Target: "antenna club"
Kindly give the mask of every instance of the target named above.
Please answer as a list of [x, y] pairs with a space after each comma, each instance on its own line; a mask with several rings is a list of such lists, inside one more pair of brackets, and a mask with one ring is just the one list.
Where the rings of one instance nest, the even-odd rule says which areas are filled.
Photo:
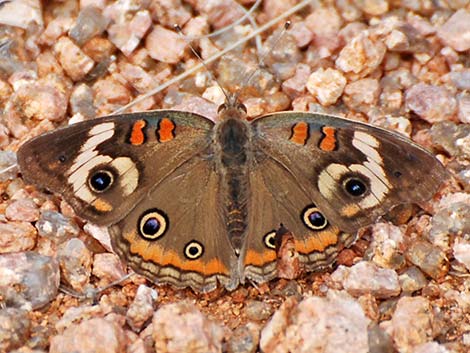
[[178, 24], [174, 24], [173, 27], [176, 32], [181, 33], [182, 31], [182, 29], [180, 25]]

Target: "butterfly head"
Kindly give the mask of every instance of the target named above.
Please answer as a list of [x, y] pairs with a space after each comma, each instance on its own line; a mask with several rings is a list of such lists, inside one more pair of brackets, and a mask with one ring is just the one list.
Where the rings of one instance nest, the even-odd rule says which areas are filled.
[[222, 121], [228, 118], [236, 116], [243, 118], [247, 115], [247, 110], [246, 106], [242, 103], [240, 101], [237, 94], [230, 94], [226, 96], [226, 101], [218, 107], [218, 113]]

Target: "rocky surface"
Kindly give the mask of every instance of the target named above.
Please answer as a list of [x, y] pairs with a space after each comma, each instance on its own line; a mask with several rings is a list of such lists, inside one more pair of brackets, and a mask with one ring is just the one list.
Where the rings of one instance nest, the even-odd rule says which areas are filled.
[[[465, 1], [387, 1], [383, 0], [314, 2], [290, 18], [292, 25], [279, 40], [281, 20], [257, 39], [268, 47], [277, 43], [246, 88], [246, 71], [257, 68], [261, 55], [250, 40], [209, 66], [211, 71], [226, 90], [238, 91], [251, 116], [290, 109], [328, 113], [371, 123], [403, 133], [438, 156], [449, 172], [449, 179], [433, 199], [417, 208], [403, 208], [362, 231], [358, 242], [338, 254], [338, 265], [319, 273], [290, 276], [257, 286], [248, 283], [229, 293], [221, 289], [206, 294], [154, 284], [137, 274], [107, 289], [99, 290], [126, 275], [126, 268], [112, 251], [108, 231], [79, 219], [59, 195], [53, 195], [25, 184], [15, 165], [15, 152], [21, 142], [65, 124], [107, 115], [129, 103], [138, 101], [130, 111], [170, 108], [196, 112], [217, 120], [217, 107], [225, 97], [207, 72], [201, 71], [151, 96], [144, 94], [198, 64], [182, 36], [172, 30], [175, 23], [192, 38], [197, 51], [205, 59], [253, 31], [249, 20], [211, 38], [204, 35], [225, 27], [244, 14], [255, 1], [209, 1], [189, 0], [137, 1], [73, 0], [55, 1], [17, 0], [0, 4], [1, 41], [0, 46], [0, 147], [0, 291], [0, 352], [135, 352], [226, 352], [230, 353], [283, 352], [460, 353], [470, 352], [470, 71], [470, 8]], [[298, 3], [292, 0], [266, 0], [251, 16], [251, 22], [260, 26]]]

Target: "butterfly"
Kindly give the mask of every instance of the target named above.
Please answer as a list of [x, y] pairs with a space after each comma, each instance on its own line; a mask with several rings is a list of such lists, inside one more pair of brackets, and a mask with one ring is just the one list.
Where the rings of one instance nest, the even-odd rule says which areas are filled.
[[295, 251], [304, 270], [313, 271], [326, 267], [334, 261], [339, 251], [354, 242], [358, 229], [370, 224], [397, 204], [426, 201], [433, 196], [445, 177], [445, 169], [433, 155], [403, 136], [377, 127], [324, 114], [297, 112], [283, 112], [264, 115], [250, 122], [246, 120], [246, 109], [235, 97], [230, 97], [219, 109], [219, 119], [216, 123], [203, 116], [183, 111], [163, 110], [103, 117], [78, 123], [39, 136], [26, 142], [18, 151], [18, 161], [23, 177], [27, 182], [63, 195], [79, 216], [99, 225], [108, 226], [114, 251], [133, 269], [157, 283], [170, 283], [178, 287], [190, 287], [197, 291], [212, 291], [219, 284], [231, 291], [248, 280], [260, 283], [276, 278], [276, 232], [282, 225], [293, 234]]

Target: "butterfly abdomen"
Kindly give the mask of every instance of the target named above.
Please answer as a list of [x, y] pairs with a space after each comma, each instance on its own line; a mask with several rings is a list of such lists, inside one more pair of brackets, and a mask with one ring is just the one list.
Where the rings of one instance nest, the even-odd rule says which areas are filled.
[[234, 248], [237, 250], [241, 249], [244, 236], [247, 224], [247, 202], [249, 189], [248, 182], [248, 168], [249, 158], [247, 153], [249, 145], [249, 131], [247, 123], [239, 119], [228, 119], [221, 122], [217, 130], [217, 138], [220, 148], [218, 156], [218, 167], [225, 200], [225, 215], [228, 234]]

